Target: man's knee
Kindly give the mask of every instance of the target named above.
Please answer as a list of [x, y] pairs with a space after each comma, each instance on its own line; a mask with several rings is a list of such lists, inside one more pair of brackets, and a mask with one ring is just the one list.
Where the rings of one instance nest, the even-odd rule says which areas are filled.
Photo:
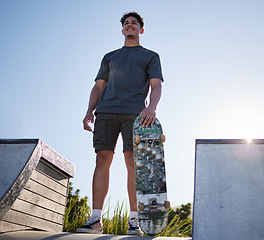
[[96, 161], [96, 167], [105, 168], [109, 168], [112, 162], [113, 157], [113, 153], [114, 152], [105, 150], [101, 150], [97, 152]]

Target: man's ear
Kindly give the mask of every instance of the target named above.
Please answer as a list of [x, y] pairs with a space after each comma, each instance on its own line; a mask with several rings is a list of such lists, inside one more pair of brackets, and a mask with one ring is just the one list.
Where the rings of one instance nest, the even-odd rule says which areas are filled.
[[142, 28], [140, 32], [140, 34], [143, 34], [144, 32], [144, 28]]

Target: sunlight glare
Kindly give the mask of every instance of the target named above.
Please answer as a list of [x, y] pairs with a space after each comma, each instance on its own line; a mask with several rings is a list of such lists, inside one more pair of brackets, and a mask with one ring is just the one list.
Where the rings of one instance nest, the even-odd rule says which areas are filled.
[[252, 141], [252, 139], [248, 138], [247, 137], [246, 141], [249, 145]]

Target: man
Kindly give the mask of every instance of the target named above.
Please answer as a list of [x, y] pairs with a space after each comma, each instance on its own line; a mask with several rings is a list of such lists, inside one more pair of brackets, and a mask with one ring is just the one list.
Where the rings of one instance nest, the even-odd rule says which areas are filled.
[[[138, 115], [142, 115], [141, 124], [146, 127], [154, 123], [155, 119], [157, 105], [161, 96], [161, 84], [163, 80], [159, 55], [156, 53], [140, 46], [139, 39], [140, 35], [144, 33], [144, 22], [140, 15], [135, 12], [130, 12], [123, 15], [121, 19], [122, 27], [122, 32], [125, 38], [124, 47], [106, 54], [103, 59], [92, 90], [90, 96], [88, 109], [83, 122], [85, 130], [92, 131], [89, 123], [94, 123], [94, 110], [96, 116], [93, 141], [96, 154], [96, 165], [93, 178], [93, 206], [92, 216], [85, 224], [77, 230], [78, 232], [97, 233], [102, 233], [102, 210], [105, 198], [108, 191], [109, 181], [109, 172], [113, 157], [118, 136], [121, 131], [123, 142], [123, 150], [128, 176], [127, 182], [130, 208], [130, 216], [127, 235], [144, 235], [139, 227], [137, 217], [136, 187], [134, 173], [133, 144], [133, 139], [132, 132], [133, 122]], [[151, 89], [149, 105], [145, 107], [145, 102], [149, 89], [149, 85]]]

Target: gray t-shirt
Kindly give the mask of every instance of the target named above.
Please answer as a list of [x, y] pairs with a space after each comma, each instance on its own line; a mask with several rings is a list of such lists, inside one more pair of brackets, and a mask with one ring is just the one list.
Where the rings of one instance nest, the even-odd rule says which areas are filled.
[[95, 80], [102, 79], [106, 81], [107, 83], [101, 96], [95, 113], [133, 114], [138, 114], [146, 107], [145, 102], [149, 89], [149, 80], [153, 78], [159, 78], [163, 81], [160, 59], [158, 54], [141, 46], [129, 47], [124, 46], [124, 47], [106, 54], [101, 62], [101, 66]]

